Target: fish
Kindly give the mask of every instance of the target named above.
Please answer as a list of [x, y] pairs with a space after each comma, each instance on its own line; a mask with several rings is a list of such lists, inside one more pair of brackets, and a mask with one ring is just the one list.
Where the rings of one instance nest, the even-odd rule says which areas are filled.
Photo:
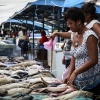
[[7, 90], [5, 91], [15, 88], [29, 88], [29, 85], [31, 84], [27, 83], [19, 82], [21, 83], [11, 83], [0, 86], [0, 91], [3, 90]]
[[39, 88], [43, 88], [47, 86], [43, 83], [41, 82], [37, 82], [39, 83], [36, 83], [29, 88], [33, 88], [36, 89]]
[[0, 70], [0, 74], [9, 74], [9, 70]]
[[[3, 89], [1, 90], [0, 88], [0, 96], [4, 96], [7, 95], [8, 91], [7, 93], [7, 90]], [[0, 100], [1, 100], [1, 99], [0, 98]]]
[[1, 78], [0, 79], [0, 86], [6, 84], [11, 83], [15, 83], [16, 81], [16, 80], [10, 77], [5, 76]]
[[92, 98], [94, 94], [90, 92], [81, 90], [76, 90], [78, 91], [74, 91], [72, 92], [61, 96], [55, 97], [44, 98], [43, 100], [70, 100], [75, 97], [81, 96], [85, 97]]
[[28, 61], [27, 59], [27, 61], [16, 64], [9, 66], [12, 67], [16, 67], [14, 66], [18, 67], [16, 66], [26, 67], [36, 64], [36, 62], [34, 61], [29, 61], [31, 60]]
[[7, 96], [9, 96], [13, 95], [17, 93], [21, 93], [28, 94], [32, 91], [32, 89], [26, 88], [15, 88], [8, 90], [8, 92]]
[[74, 91], [70, 93], [60, 96], [57, 97], [57, 99], [62, 100], [67, 100], [77, 96], [82, 96], [91, 98], [91, 96], [92, 98], [94, 94], [90, 92], [81, 90], [76, 90], [78, 91]]

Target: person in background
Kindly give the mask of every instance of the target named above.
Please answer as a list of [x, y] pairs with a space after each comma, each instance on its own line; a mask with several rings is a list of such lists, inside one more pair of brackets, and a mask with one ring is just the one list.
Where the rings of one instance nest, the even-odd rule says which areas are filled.
[[22, 30], [23, 36], [22, 33], [19, 37], [19, 40], [18, 45], [21, 49], [21, 51], [22, 55], [26, 53], [27, 54], [29, 43], [29, 38], [26, 33], [26, 30], [24, 29]]
[[18, 33], [18, 37], [20, 38], [20, 36], [23, 36], [23, 31], [26, 29], [20, 29]]
[[[71, 39], [64, 39], [64, 43], [62, 44], [61, 48], [63, 51], [64, 56], [63, 56], [62, 60], [62, 64], [64, 64], [66, 68], [70, 65], [70, 61], [71, 55], [70, 54], [71, 46], [72, 42]], [[66, 29], [69, 30], [69, 28]], [[62, 31], [65, 32], [65, 30]]]
[[39, 50], [38, 50], [37, 54], [37, 58], [40, 60], [47, 60], [47, 51], [44, 47], [43, 43], [48, 41], [48, 39], [46, 35], [46, 32], [45, 31], [41, 31], [41, 39], [40, 37], [39, 42], [37, 46]]
[[15, 31], [14, 33], [14, 37], [17, 37], [18, 35], [18, 31]]
[[45, 31], [41, 31], [41, 37], [39, 41], [38, 47], [41, 48], [43, 47], [43, 43], [48, 41], [48, 39], [46, 35], [46, 32]]
[[[100, 41], [100, 23], [97, 19], [96, 11], [95, 4], [96, 3], [87, 2], [89, 3], [85, 3], [81, 8], [84, 12], [85, 14], [85, 23], [86, 27], [93, 30], [97, 35]], [[100, 47], [100, 42], [99, 45]]]
[[72, 41], [69, 39], [65, 39], [63, 45], [62, 44], [61, 48], [63, 51], [64, 55], [62, 60], [62, 64], [64, 64], [66, 68], [70, 65], [71, 54], [70, 53]]
[[[67, 25], [73, 33], [75, 33], [74, 37], [73, 38], [73, 43], [72, 47], [73, 47], [71, 51], [72, 56], [71, 59], [70, 68], [68, 74], [63, 82], [68, 84], [69, 85], [74, 85], [79, 89], [86, 90], [92, 92], [96, 95], [100, 95], [100, 90], [99, 92], [100, 84], [100, 62], [99, 55], [100, 57], [99, 50], [100, 49], [98, 44], [99, 40], [96, 34], [93, 30], [87, 28], [84, 24], [85, 20], [85, 16], [83, 11], [80, 8], [74, 7], [70, 8], [69, 8], [65, 14], [65, 16], [64, 17], [67, 24]], [[77, 31], [77, 35], [76, 33]]]

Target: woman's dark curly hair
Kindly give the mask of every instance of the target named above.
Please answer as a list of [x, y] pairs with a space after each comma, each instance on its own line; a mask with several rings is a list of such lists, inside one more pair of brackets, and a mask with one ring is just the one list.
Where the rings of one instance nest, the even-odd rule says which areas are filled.
[[82, 10], [82, 9], [75, 7], [71, 7], [73, 8], [69, 8], [65, 13], [64, 18], [65, 20], [70, 19], [71, 19], [76, 22], [77, 20], [81, 20], [82, 23], [86, 22], [85, 21], [85, 16], [83, 11]]
[[81, 8], [84, 12], [86, 15], [87, 13], [92, 14], [90, 15], [94, 18], [97, 18], [96, 12], [95, 3], [91, 2], [87, 2], [89, 3], [85, 3]]
[[85, 13], [95, 14], [96, 12], [95, 3], [87, 2], [89, 3], [85, 3], [81, 8], [84, 12]]

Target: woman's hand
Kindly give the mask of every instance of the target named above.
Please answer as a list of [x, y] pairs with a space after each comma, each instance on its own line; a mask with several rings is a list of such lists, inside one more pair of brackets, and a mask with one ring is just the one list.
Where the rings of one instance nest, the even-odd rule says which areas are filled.
[[69, 85], [73, 85], [75, 79], [77, 75], [75, 72], [75, 70], [71, 75], [67, 83]]
[[70, 77], [69, 73], [65, 78], [66, 79], [62, 80], [63, 83], [67, 83]]
[[50, 33], [50, 38], [54, 39], [56, 35], [56, 32], [55, 32], [51, 34]]

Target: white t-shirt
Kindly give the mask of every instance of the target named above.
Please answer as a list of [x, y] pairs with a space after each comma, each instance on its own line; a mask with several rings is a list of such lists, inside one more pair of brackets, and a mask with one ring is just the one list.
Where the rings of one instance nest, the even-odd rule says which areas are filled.
[[18, 37], [19, 37], [23, 36], [23, 32], [21, 31], [18, 32]]
[[86, 25], [87, 28], [91, 29], [95, 23], [99, 23], [100, 25], [100, 22], [99, 21], [95, 19], [96, 20], [92, 20], [89, 24]]

